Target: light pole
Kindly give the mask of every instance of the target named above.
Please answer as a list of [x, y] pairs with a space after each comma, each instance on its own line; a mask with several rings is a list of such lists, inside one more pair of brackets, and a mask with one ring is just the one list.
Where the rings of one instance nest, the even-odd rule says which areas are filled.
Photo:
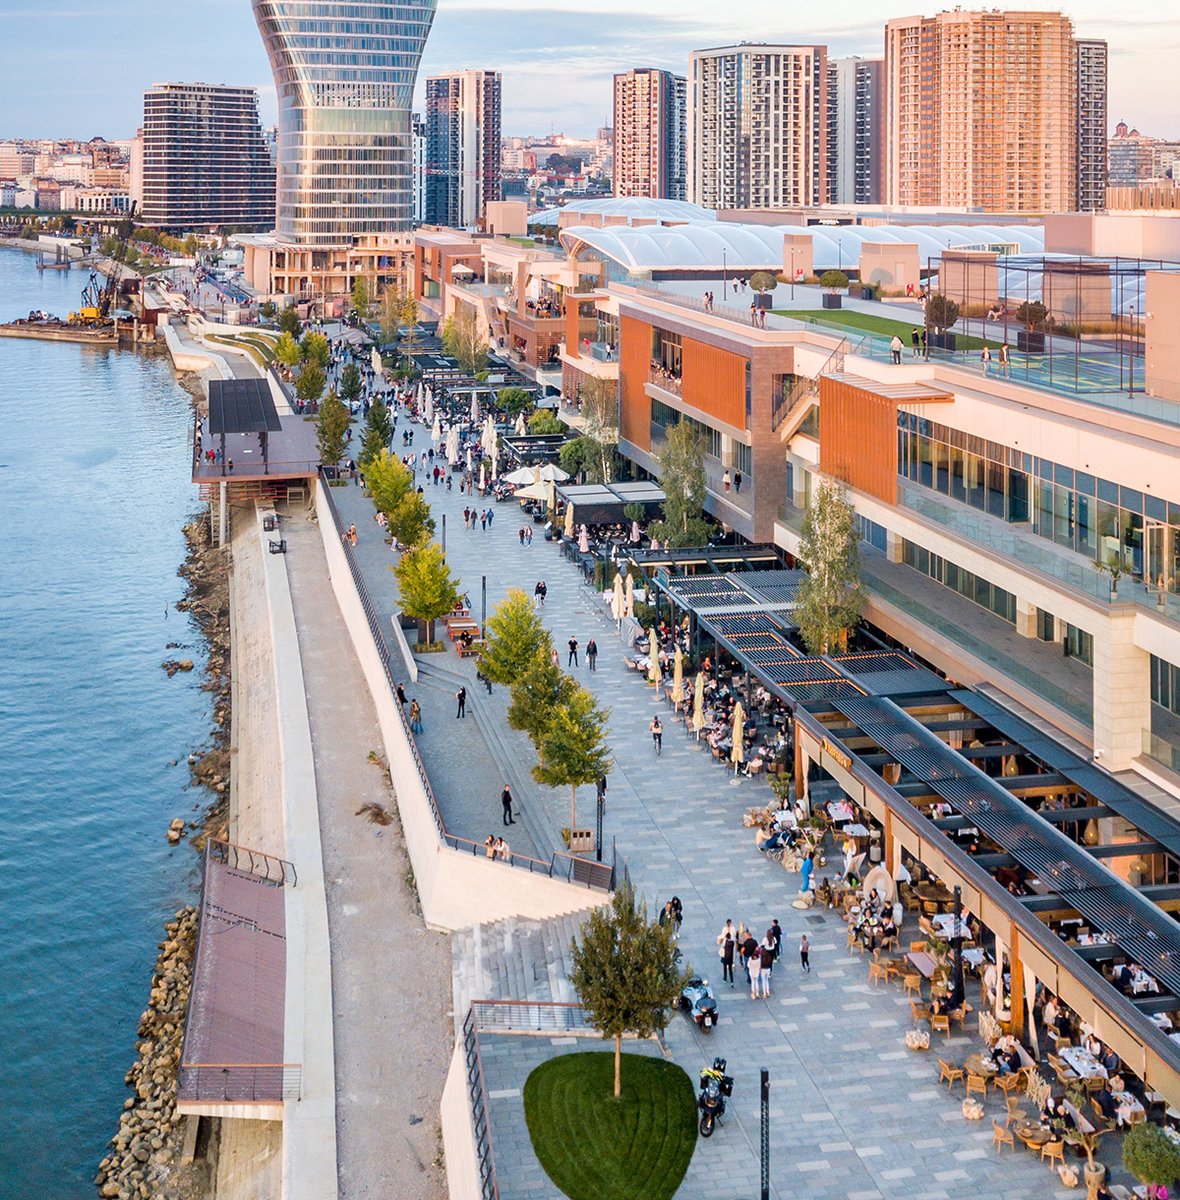
[[727, 298], [727, 253], [725, 249], [723, 249], [723, 298]]
[[791, 257], [791, 297], [792, 303], [795, 298], [795, 289], [796, 275], [795, 258], [797, 251], [797, 247], [792, 246], [790, 251]]
[[1134, 366], [1136, 339], [1135, 312], [1135, 304], [1129, 304], [1130, 327], [1129, 350], [1128, 396], [1132, 397], [1134, 393]]

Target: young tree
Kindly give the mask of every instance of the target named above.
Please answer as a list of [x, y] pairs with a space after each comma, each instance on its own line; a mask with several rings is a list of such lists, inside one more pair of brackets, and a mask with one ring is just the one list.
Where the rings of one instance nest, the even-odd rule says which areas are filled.
[[362, 318], [366, 317], [369, 311], [370, 299], [368, 285], [363, 276], [356, 276], [351, 291], [351, 299], [354, 308]]
[[390, 518], [406, 495], [412, 490], [412, 476], [408, 468], [394, 455], [384, 448], [365, 464], [365, 480], [375, 509]]
[[496, 395], [496, 404], [509, 418], [514, 418], [520, 413], [528, 410], [533, 407], [534, 399], [525, 389], [518, 386], [509, 386], [501, 389]]
[[609, 713], [598, 707], [592, 694], [586, 688], [576, 687], [570, 697], [551, 712], [549, 721], [537, 747], [540, 761], [532, 770], [533, 778], [538, 782], [551, 787], [571, 786], [571, 807], [570, 830], [576, 828], [576, 787], [593, 783], [610, 770], [609, 751], [603, 739]]
[[341, 374], [339, 391], [342, 400], [350, 406], [359, 399], [362, 389], [362, 381], [359, 369], [354, 363], [348, 363], [344, 368]]
[[835, 270], [828, 270], [823, 273], [819, 280], [820, 285], [828, 292], [833, 294], [848, 287], [849, 283], [848, 277], [843, 271]]
[[567, 428], [563, 422], [548, 409], [540, 409], [532, 414], [528, 419], [528, 429], [531, 434], [544, 435], [563, 433]]
[[579, 1000], [604, 1038], [615, 1039], [615, 1098], [621, 1095], [621, 1039], [626, 1032], [647, 1038], [666, 1027], [684, 980], [678, 969], [671, 925], [663, 926], [649, 920], [645, 903], [637, 901], [631, 884], [625, 883], [615, 891], [610, 905], [592, 909], [580, 936], [571, 943], [571, 978]]
[[[316, 424], [317, 443], [322, 464], [329, 467], [336, 467], [344, 456], [346, 444], [346, 435], [350, 422], [348, 410], [338, 398], [334, 390], [330, 390], [320, 406]], [[304, 374], [312, 367], [307, 367]]]
[[289, 368], [295, 368], [302, 360], [302, 355], [299, 345], [289, 332], [283, 331], [275, 343], [275, 356], [281, 364]]
[[306, 362], [314, 363], [325, 370], [330, 362], [330, 352], [327, 339], [324, 335], [309, 331], [305, 333], [299, 344], [302, 358]]
[[397, 565], [391, 568], [395, 573], [399, 585], [401, 609], [406, 615], [425, 623], [428, 643], [434, 641], [434, 621], [452, 611], [459, 598], [458, 584], [452, 575], [439, 545], [432, 542], [405, 553]]
[[430, 508], [423, 495], [415, 490], [410, 490], [404, 495], [388, 518], [388, 527], [398, 543], [403, 547], [414, 549], [426, 543], [432, 538], [435, 531], [435, 523], [430, 514]]
[[617, 384], [611, 380], [590, 377], [584, 382], [581, 391], [582, 438], [586, 441], [585, 458], [588, 481], [594, 483], [610, 483], [614, 474], [618, 436], [618, 401]]
[[823, 478], [805, 515], [797, 556], [808, 575], [798, 589], [793, 617], [811, 654], [826, 654], [847, 643], [847, 631], [854, 626], [859, 616], [861, 600], [859, 577], [859, 550], [854, 511], [841, 485], [831, 478]]
[[547, 657], [552, 649], [552, 641], [529, 597], [520, 589], [510, 588], [505, 599], [500, 603], [487, 620], [485, 636], [487, 640], [479, 660], [482, 674], [493, 683], [511, 686], [526, 672], [538, 653], [543, 652]]
[[538, 752], [540, 743], [556, 708], [568, 700], [577, 687], [576, 683], [553, 662], [549, 648], [538, 651], [512, 685], [510, 703], [507, 715], [510, 727], [528, 734]]
[[935, 293], [928, 298], [926, 304], [926, 317], [928, 325], [937, 332], [948, 330], [956, 324], [960, 314], [960, 308], [959, 304], [942, 293]]
[[590, 442], [584, 436], [571, 439], [562, 444], [559, 453], [559, 466], [571, 476], [577, 476], [580, 471], [589, 470], [589, 457], [593, 452], [593, 448]]
[[[393, 429], [389, 414], [384, 402], [378, 400], [371, 404], [365, 421], [361, 451], [358, 456], [358, 461], [364, 468], [383, 451], [387, 451], [393, 434]], [[405, 471], [407, 478], [410, 472]]]
[[474, 307], [461, 303], [443, 324], [441, 337], [445, 351], [457, 360], [465, 372], [473, 376], [485, 370], [487, 365], [487, 349], [486, 340], [480, 328]]
[[326, 384], [326, 376], [323, 368], [313, 362], [305, 362], [295, 383], [295, 390], [298, 399], [305, 405], [319, 400]]
[[295, 338], [301, 333], [302, 325], [295, 306], [291, 305], [283, 308], [278, 317], [278, 326], [281, 331]]
[[658, 456], [660, 485], [666, 496], [663, 506], [664, 520], [652, 524], [652, 532], [663, 545], [675, 548], [707, 544], [711, 525], [702, 517], [706, 486], [703, 443], [695, 427], [686, 422], [678, 422], [668, 430], [666, 445]]

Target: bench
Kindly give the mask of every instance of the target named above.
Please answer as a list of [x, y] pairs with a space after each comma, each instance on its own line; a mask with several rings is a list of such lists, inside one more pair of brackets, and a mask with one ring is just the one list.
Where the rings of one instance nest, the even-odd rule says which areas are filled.
[[469, 646], [464, 647], [456, 643], [455, 648], [460, 658], [464, 658], [474, 656], [478, 656], [486, 643], [483, 639], [474, 639]]

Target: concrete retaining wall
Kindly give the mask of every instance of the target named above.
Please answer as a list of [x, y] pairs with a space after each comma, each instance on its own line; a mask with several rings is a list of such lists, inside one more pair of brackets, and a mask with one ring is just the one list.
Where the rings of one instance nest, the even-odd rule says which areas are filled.
[[428, 796], [417, 769], [406, 730], [391, 691], [324, 494], [322, 480], [316, 480], [316, 502], [332, 587], [371, 692], [378, 718], [424, 919], [431, 928], [449, 931], [512, 916], [543, 919], [599, 905], [607, 900], [606, 894], [487, 859], [483, 852], [473, 856], [448, 847], [439, 837]]
[[445, 1084], [440, 1109], [440, 1116], [450, 1200], [482, 1200], [470, 1102], [468, 1095], [462, 1041], [457, 1039]]
[[211, 351], [196, 349], [182, 343], [170, 322], [162, 321], [159, 326], [174, 367], [178, 371], [202, 372], [211, 368], [219, 378], [228, 379], [233, 377], [232, 372], [222, 356]]

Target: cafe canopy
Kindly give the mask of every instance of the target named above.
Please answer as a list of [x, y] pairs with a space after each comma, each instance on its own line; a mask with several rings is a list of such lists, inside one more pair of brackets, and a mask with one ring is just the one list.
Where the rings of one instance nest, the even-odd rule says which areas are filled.
[[646, 517], [650, 517], [665, 501], [665, 494], [659, 487], [649, 481], [626, 483], [596, 484], [561, 484], [557, 490], [558, 496], [574, 507], [575, 522], [590, 524], [622, 523], [627, 519], [624, 512], [625, 505], [636, 503], [644, 505]]

